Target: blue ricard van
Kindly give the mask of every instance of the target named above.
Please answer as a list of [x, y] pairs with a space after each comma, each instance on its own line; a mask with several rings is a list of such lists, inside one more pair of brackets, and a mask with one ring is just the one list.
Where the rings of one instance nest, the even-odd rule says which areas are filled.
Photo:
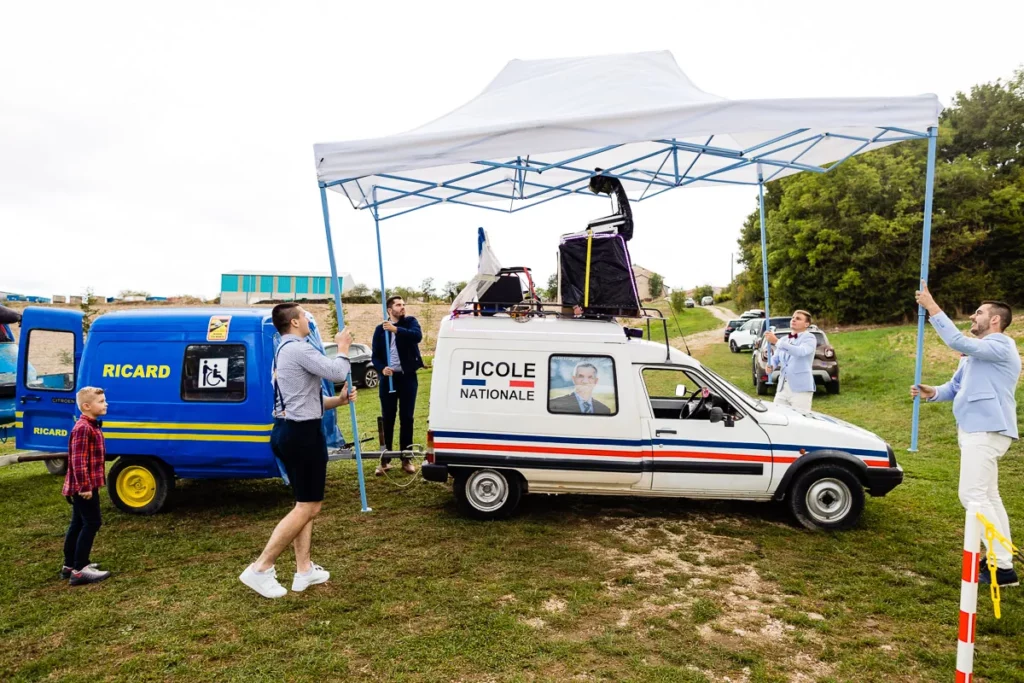
[[152, 515], [164, 505], [176, 478], [277, 478], [281, 474], [269, 444], [272, 427], [273, 392], [271, 369], [277, 337], [268, 310], [211, 308], [159, 309], [112, 312], [96, 319], [83, 342], [83, 315], [76, 311], [29, 307], [23, 313], [17, 371], [15, 429], [18, 448], [66, 454], [69, 434], [78, 414], [75, 398], [77, 387], [92, 386], [104, 388], [110, 408], [103, 421], [108, 460], [116, 460], [108, 475], [108, 489], [114, 505], [127, 512]]

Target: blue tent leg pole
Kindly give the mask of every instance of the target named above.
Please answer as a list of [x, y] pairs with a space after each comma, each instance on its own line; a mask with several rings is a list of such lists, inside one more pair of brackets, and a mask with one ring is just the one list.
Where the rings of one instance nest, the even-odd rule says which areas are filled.
[[[330, 224], [326, 190], [326, 186], [320, 183], [320, 191], [332, 280], [339, 331], [344, 328], [344, 317], [341, 302], [341, 289], [338, 278]], [[357, 421], [355, 403], [349, 402], [352, 433], [361, 503], [361, 512], [368, 512], [372, 511], [367, 502], [361, 452], [361, 448]], [[350, 390], [353, 385], [350, 371], [346, 379], [346, 388]]]
[[[375, 223], [379, 270], [381, 300], [383, 320], [387, 321], [389, 318], [387, 310], [386, 301], [387, 297], [384, 282], [382, 259], [382, 252], [380, 236], [378, 207], [376, 203], [377, 197], [376, 185], [372, 190], [373, 201], [374, 205], [372, 211]], [[384, 330], [386, 352], [390, 360], [391, 334], [387, 330]], [[388, 376], [389, 393], [394, 393], [393, 376]]]
[[[763, 179], [760, 165], [758, 165], [760, 229], [764, 294], [765, 316], [765, 331], [767, 331], [770, 318], [769, 301], [769, 288], [767, 258], [766, 247], [766, 228], [764, 202]], [[772, 360], [771, 345], [769, 345], [768, 358], [767, 362], [770, 367]], [[769, 372], [766, 384], [772, 384], [772, 378]]]
[[[937, 129], [933, 127], [928, 130], [928, 145], [922, 243], [920, 280], [927, 282], [929, 269], [930, 243], [936, 149]], [[919, 386], [922, 377], [923, 351], [926, 310], [919, 305], [914, 384]], [[920, 396], [914, 398], [913, 408], [910, 452], [917, 452], [918, 448], [919, 415], [920, 411]]]

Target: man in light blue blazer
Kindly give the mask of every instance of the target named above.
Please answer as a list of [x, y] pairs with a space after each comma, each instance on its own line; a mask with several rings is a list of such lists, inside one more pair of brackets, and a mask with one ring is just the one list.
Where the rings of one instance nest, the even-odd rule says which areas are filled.
[[[911, 396], [920, 396], [930, 402], [952, 401], [961, 452], [959, 498], [965, 507], [972, 502], [980, 504], [982, 513], [1009, 540], [1011, 526], [998, 489], [998, 461], [1018, 437], [1015, 390], [1021, 371], [1021, 360], [1015, 341], [1003, 333], [1012, 320], [1012, 311], [1007, 304], [997, 301], [984, 301], [970, 318], [972, 339], [962, 334], [937, 304], [922, 281], [916, 300], [929, 313], [932, 326], [947, 345], [963, 355], [951, 381], [937, 387], [922, 384], [911, 388]], [[996, 541], [993, 548], [997, 559], [997, 581], [1000, 586], [1016, 586], [1020, 582], [1013, 566], [1011, 553]], [[983, 583], [991, 582], [990, 572], [982, 571], [979, 576]]]
[[812, 367], [817, 344], [816, 338], [808, 329], [811, 324], [811, 315], [805, 310], [795, 310], [792, 315], [790, 323], [791, 333], [779, 339], [771, 330], [764, 335], [775, 348], [772, 359], [772, 366], [767, 367], [769, 375], [776, 366], [781, 370], [774, 402], [805, 412], [811, 412], [811, 405], [815, 390], [815, 383]]

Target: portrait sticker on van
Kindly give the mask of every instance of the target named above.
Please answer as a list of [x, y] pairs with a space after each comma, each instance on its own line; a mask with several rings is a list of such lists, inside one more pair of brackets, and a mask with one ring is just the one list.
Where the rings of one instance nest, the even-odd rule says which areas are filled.
[[459, 398], [495, 401], [535, 401], [536, 362], [477, 360], [463, 360], [461, 364], [461, 383], [459, 389]]
[[222, 316], [211, 316], [208, 324], [207, 341], [226, 341], [228, 337], [229, 328], [231, 317], [230, 315], [224, 315]]

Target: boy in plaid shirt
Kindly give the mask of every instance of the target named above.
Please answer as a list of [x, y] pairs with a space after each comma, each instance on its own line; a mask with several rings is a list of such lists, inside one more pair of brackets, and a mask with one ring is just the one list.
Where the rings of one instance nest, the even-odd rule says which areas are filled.
[[72, 505], [72, 519], [66, 534], [64, 549], [64, 565], [61, 571], [61, 578], [68, 578], [71, 586], [81, 585], [101, 581], [109, 577], [111, 572], [99, 570], [97, 564], [91, 563], [89, 558], [95, 536], [101, 525], [99, 489], [105, 485], [105, 444], [99, 419], [107, 413], [107, 404], [103, 389], [92, 387], [84, 387], [77, 392], [77, 404], [82, 414], [72, 431], [69, 442], [69, 460], [67, 473], [62, 492]]

